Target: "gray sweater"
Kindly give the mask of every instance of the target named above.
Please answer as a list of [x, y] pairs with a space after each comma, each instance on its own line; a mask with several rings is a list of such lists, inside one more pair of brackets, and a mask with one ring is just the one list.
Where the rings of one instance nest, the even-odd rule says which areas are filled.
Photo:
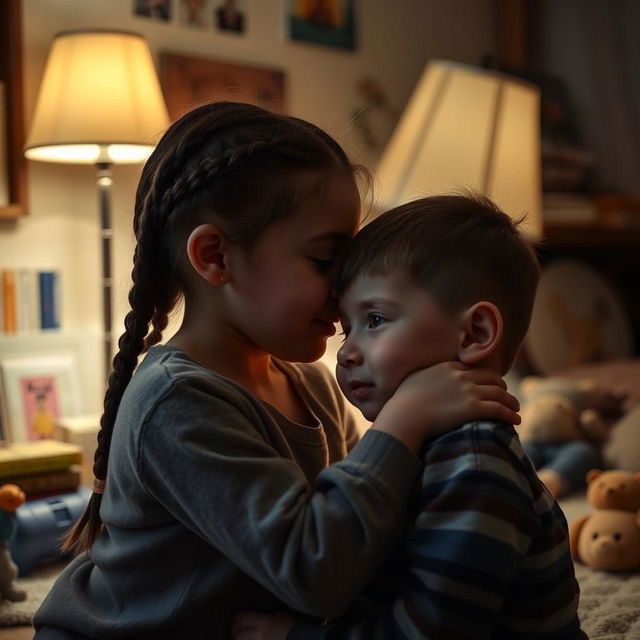
[[409, 491], [421, 468], [418, 460], [398, 441], [382, 432], [370, 431], [356, 444], [357, 434], [335, 382], [323, 366], [277, 363], [295, 386], [316, 422], [306, 426], [294, 423], [236, 383], [201, 366], [179, 350], [159, 345], [151, 350], [134, 375], [123, 397], [113, 435], [106, 489], [100, 510], [106, 529], [93, 546], [90, 559], [85, 553], [74, 559], [59, 578], [34, 618], [38, 638], [128, 638], [141, 637], [227, 640], [231, 613], [245, 608], [273, 612], [287, 608], [314, 617], [334, 617], [343, 611], [375, 572], [404, 524]]

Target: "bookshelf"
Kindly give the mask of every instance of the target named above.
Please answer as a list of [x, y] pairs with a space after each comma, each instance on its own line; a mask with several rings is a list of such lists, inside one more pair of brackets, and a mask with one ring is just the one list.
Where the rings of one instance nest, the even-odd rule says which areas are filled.
[[27, 193], [26, 160], [23, 153], [24, 141], [23, 87], [22, 68], [22, 35], [21, 0], [0, 0], [0, 80], [4, 85], [5, 90], [4, 121], [0, 122], [6, 144], [7, 182], [9, 194], [9, 203], [4, 205], [0, 204], [0, 220], [15, 219], [27, 213]]

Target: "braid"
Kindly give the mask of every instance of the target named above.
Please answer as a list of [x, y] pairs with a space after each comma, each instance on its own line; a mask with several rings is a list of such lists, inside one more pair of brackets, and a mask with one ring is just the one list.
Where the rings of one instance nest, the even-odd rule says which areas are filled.
[[[144, 249], [145, 243], [139, 241], [134, 254], [134, 267], [132, 273], [133, 285], [128, 293], [131, 309], [125, 318], [125, 331], [121, 336], [118, 343], [119, 349], [113, 360], [113, 368], [109, 378], [97, 440], [97, 446], [94, 458], [93, 473], [98, 482], [105, 482], [107, 473], [108, 458], [116, 416], [122, 397], [136, 367], [139, 354], [143, 351], [145, 337], [148, 331], [149, 322], [154, 312], [150, 297], [146, 295], [144, 287], [147, 282]], [[88, 550], [102, 529], [102, 522], [99, 512], [102, 496], [101, 492], [94, 491], [85, 512], [65, 537], [62, 546], [63, 552], [78, 547]]]

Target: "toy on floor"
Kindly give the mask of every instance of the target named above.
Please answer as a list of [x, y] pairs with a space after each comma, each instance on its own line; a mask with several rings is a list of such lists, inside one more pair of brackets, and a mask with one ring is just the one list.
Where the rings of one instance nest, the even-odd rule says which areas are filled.
[[587, 496], [589, 503], [596, 509], [593, 513], [581, 517], [571, 522], [569, 527], [571, 551], [573, 558], [594, 569], [610, 571], [626, 571], [640, 569], [640, 481], [640, 474], [617, 470], [605, 471], [594, 469], [587, 473]]
[[614, 509], [635, 512], [640, 510], [640, 472], [634, 473], [616, 469], [604, 471], [596, 468], [589, 471], [586, 476], [587, 485], [587, 498], [590, 504], [597, 509]]
[[598, 393], [595, 383], [579, 380], [527, 376], [521, 382], [521, 423], [517, 428], [524, 449], [538, 471], [539, 477], [555, 497], [583, 486], [587, 471], [601, 464], [601, 448], [608, 435], [608, 428], [601, 414], [593, 406]]
[[15, 511], [25, 502], [25, 494], [16, 484], [5, 484], [0, 487], [0, 599], [15, 602], [26, 600], [26, 592], [15, 587], [14, 581], [18, 573], [18, 569], [11, 556], [9, 545], [15, 535], [17, 528], [17, 519]]

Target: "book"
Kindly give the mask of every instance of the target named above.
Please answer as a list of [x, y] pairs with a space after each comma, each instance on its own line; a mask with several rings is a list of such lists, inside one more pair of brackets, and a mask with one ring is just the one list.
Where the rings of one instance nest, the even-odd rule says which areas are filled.
[[16, 305], [15, 270], [6, 268], [2, 272], [2, 286], [3, 308], [3, 320], [4, 332], [8, 334], [15, 334], [17, 329]]
[[18, 332], [28, 332], [40, 329], [40, 299], [39, 292], [38, 275], [35, 269], [25, 268], [17, 269], [16, 276], [17, 323]]
[[56, 420], [53, 437], [58, 440], [75, 444], [82, 448], [83, 456], [83, 463], [80, 469], [82, 485], [91, 486], [93, 479], [93, 462], [95, 453], [97, 446], [97, 437], [100, 427], [100, 414], [89, 414], [91, 415], [67, 416], [61, 417]]
[[29, 500], [46, 493], [66, 493], [74, 491], [80, 486], [80, 472], [76, 467], [71, 467], [66, 469], [22, 475], [10, 476], [1, 479], [2, 484], [10, 483], [19, 486], [26, 495]]
[[59, 271], [40, 271], [39, 276], [40, 306], [40, 329], [56, 329], [60, 328], [60, 324], [59, 275]]
[[63, 470], [82, 462], [82, 450], [80, 446], [51, 439], [12, 443], [0, 449], [0, 482], [5, 478], [20, 475], [28, 475], [48, 471]]

